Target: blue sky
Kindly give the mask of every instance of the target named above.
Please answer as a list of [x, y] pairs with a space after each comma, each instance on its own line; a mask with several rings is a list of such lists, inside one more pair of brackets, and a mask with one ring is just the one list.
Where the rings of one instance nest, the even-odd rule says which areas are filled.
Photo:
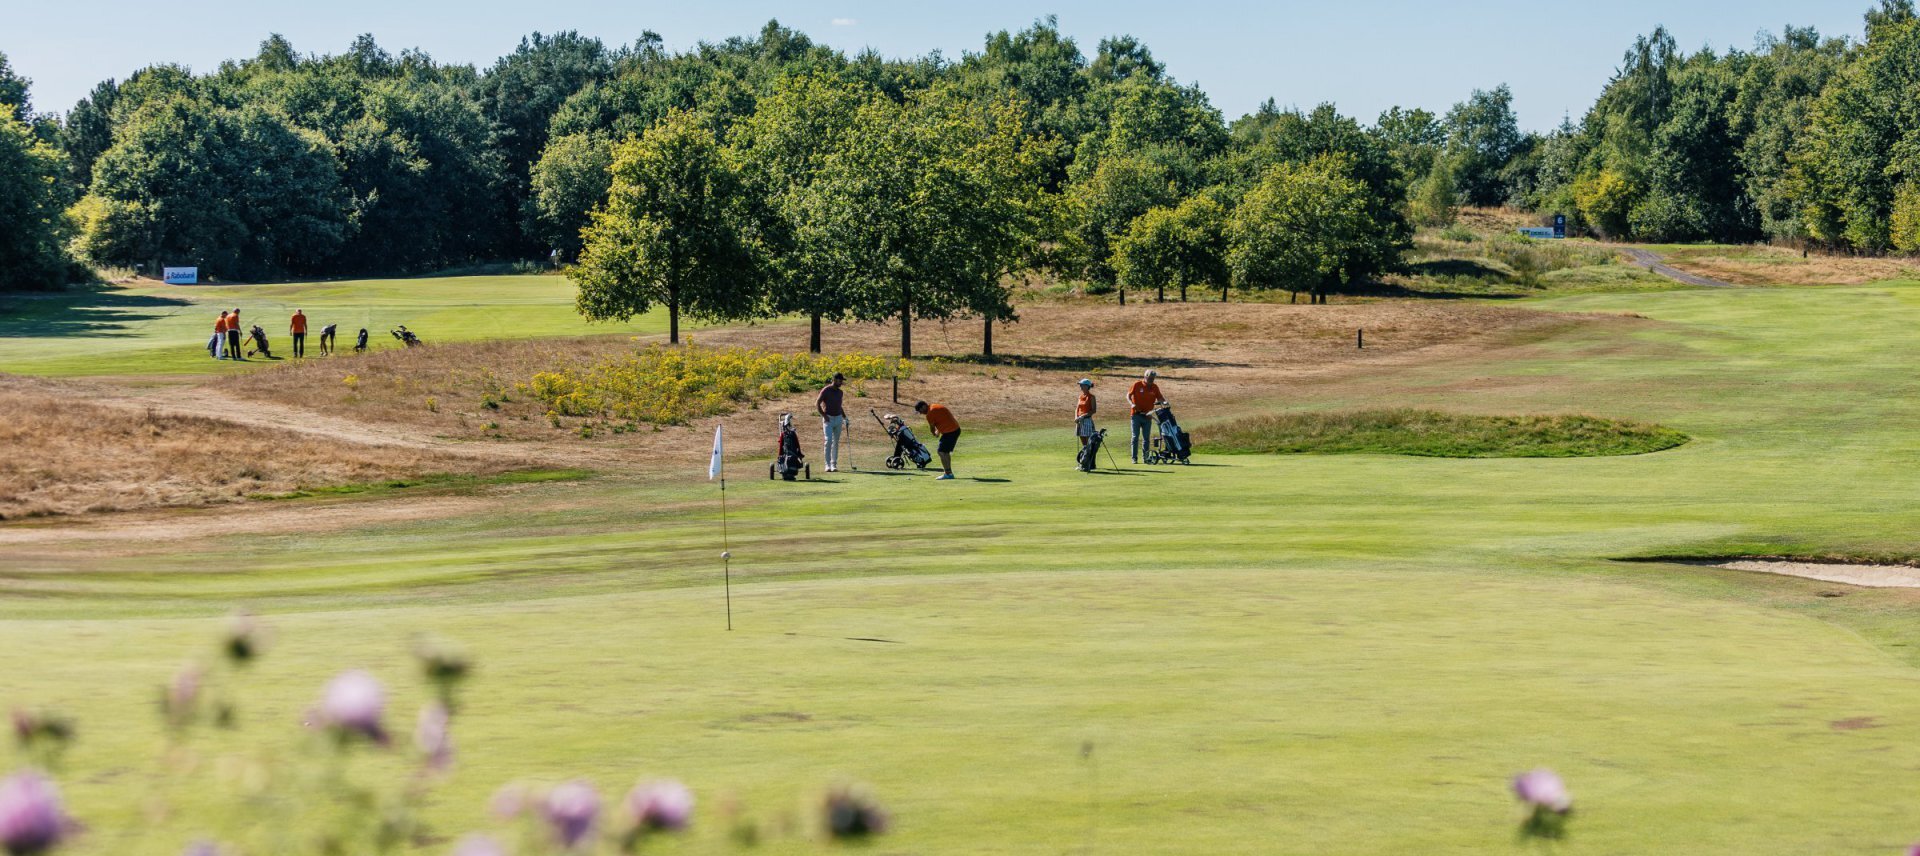
[[371, 31], [388, 50], [417, 46], [441, 61], [488, 65], [529, 32], [574, 29], [613, 43], [629, 43], [646, 28], [660, 32], [671, 49], [756, 31], [771, 17], [849, 52], [871, 46], [890, 56], [917, 55], [937, 48], [952, 57], [979, 47], [988, 31], [1019, 28], [1050, 13], [1090, 57], [1100, 37], [1127, 32], [1140, 37], [1179, 80], [1199, 83], [1231, 120], [1271, 96], [1284, 105], [1311, 106], [1326, 100], [1367, 121], [1394, 104], [1443, 110], [1473, 89], [1510, 83], [1523, 127], [1545, 130], [1590, 105], [1634, 37], [1664, 23], [1686, 49], [1749, 47], [1757, 34], [1789, 23], [1858, 38], [1868, 0], [1753, 0], [1710, 2], [1627, 0], [1597, 3], [1496, 0], [1459, 4], [1373, 0], [1302, 2], [1079, 0], [968, 0], [939, 3], [838, 0], [834, 2], [590, 0], [330, 0], [184, 0], [170, 4], [121, 0], [24, 0], [0, 35], [0, 47], [19, 73], [34, 79], [34, 104], [39, 111], [64, 111], [99, 81], [157, 62], [178, 62], [205, 72], [224, 59], [251, 56], [268, 32], [282, 32], [302, 52], [338, 53], [359, 33]]

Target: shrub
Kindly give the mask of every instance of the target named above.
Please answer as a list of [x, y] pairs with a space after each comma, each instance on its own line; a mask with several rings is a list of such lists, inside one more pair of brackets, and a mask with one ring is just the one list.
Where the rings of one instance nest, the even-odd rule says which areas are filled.
[[1438, 234], [1442, 239], [1464, 243], [1472, 243], [1478, 239], [1478, 235], [1466, 226], [1457, 224], [1447, 227]]
[[683, 424], [697, 418], [728, 413], [741, 404], [823, 386], [838, 371], [853, 381], [893, 376], [912, 377], [911, 362], [864, 354], [825, 356], [773, 353], [756, 349], [687, 347], [677, 348], [654, 344], [635, 354], [586, 366], [573, 366], [534, 374], [527, 386], [528, 393], [550, 408], [549, 417], [557, 422], [559, 415], [605, 417], [657, 424]]

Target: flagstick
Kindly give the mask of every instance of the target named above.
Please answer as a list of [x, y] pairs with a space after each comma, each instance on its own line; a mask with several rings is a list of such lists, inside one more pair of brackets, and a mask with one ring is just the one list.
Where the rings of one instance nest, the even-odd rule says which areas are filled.
[[726, 485], [723, 473], [720, 482], [722, 513], [723, 543], [723, 581], [725, 593], [727, 630], [732, 631], [731, 618], [730, 579], [730, 546], [728, 542], [726, 515], [726, 502], [725, 495]]

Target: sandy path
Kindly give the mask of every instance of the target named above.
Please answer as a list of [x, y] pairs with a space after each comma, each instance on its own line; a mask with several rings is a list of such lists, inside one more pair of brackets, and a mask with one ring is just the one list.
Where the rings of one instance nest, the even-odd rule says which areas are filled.
[[1664, 263], [1662, 255], [1649, 250], [1633, 247], [1618, 247], [1621, 251], [1627, 255], [1631, 263], [1678, 282], [1705, 287], [1736, 288], [1735, 284], [1687, 272]]

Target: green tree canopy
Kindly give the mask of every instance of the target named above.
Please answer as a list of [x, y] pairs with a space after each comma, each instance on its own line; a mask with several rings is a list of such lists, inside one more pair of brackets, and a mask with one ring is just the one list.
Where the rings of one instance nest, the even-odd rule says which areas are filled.
[[1283, 288], [1292, 293], [1310, 292], [1323, 301], [1327, 288], [1349, 274], [1343, 267], [1354, 254], [1354, 245], [1366, 242], [1375, 225], [1369, 217], [1365, 185], [1350, 175], [1351, 159], [1341, 155], [1322, 155], [1303, 165], [1282, 164], [1269, 168], [1258, 185], [1243, 198], [1233, 215], [1228, 260], [1235, 283], [1247, 288]]
[[605, 205], [596, 210], [585, 232], [582, 258], [571, 275], [580, 288], [576, 302], [581, 313], [592, 320], [626, 320], [659, 304], [668, 309], [670, 342], [678, 344], [680, 315], [712, 320], [735, 320], [759, 315], [763, 306], [754, 251], [741, 208], [744, 185], [737, 170], [702, 117], [674, 111], [639, 138], [620, 145], [614, 155], [611, 185]]

